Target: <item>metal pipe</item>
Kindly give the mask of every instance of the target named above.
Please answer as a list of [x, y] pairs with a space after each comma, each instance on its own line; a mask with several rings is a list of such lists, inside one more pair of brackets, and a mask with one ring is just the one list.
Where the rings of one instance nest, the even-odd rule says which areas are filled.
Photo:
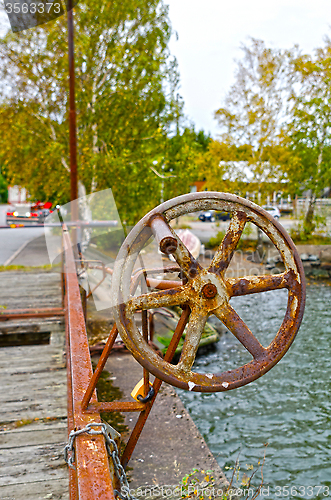
[[82, 409], [85, 410], [89, 403], [97, 384], [104, 367], [112, 348], [118, 333], [116, 325], [114, 325], [99, 360], [96, 368], [90, 381], [86, 391], [83, 398], [82, 405]]
[[[70, 156], [70, 171], [71, 201], [76, 200], [78, 196], [77, 161], [77, 142], [76, 119], [75, 92], [75, 76], [74, 53], [74, 34], [73, 9], [72, 0], [68, 0], [68, 11], [67, 15], [68, 35], [68, 48], [69, 70], [69, 134]], [[73, 221], [78, 220], [78, 213], [75, 213], [77, 209], [77, 205], [73, 203], [71, 215]]]
[[[154, 398], [148, 403], [146, 403], [146, 409], [142, 411], [132, 432], [122, 456], [122, 463], [123, 467], [126, 467], [130, 459], [141, 433], [151, 410], [162, 383], [161, 379], [155, 378], [153, 386], [154, 390]], [[174, 355], [179, 342], [181, 338], [190, 315], [190, 310], [188, 306], [185, 306], [179, 321], [177, 325], [173, 336], [171, 340], [164, 358], [164, 360], [170, 363]]]
[[178, 244], [177, 240], [171, 231], [168, 225], [165, 220], [161, 215], [158, 215], [152, 218], [150, 222], [150, 226], [160, 248], [161, 252], [169, 255], [174, 253], [177, 249]]
[[0, 321], [7, 321], [13, 319], [36, 318], [42, 318], [55, 317], [60, 316], [58, 317], [64, 316], [64, 312], [63, 308], [55, 307], [56, 308], [26, 309], [22, 309], [6, 310], [0, 311]]

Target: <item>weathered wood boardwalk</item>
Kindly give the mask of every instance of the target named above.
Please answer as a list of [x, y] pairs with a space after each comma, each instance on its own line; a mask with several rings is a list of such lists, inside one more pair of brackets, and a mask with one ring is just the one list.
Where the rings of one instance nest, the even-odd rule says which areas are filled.
[[[0, 500], [69, 500], [68, 468], [63, 459], [63, 449], [67, 441], [66, 372], [63, 355], [64, 347], [64, 329], [63, 320], [58, 318], [43, 319], [15, 320], [0, 322], [0, 337], [11, 339], [15, 343], [27, 340], [23, 337], [28, 333], [38, 339], [44, 333], [49, 333], [50, 343], [41, 345], [20, 345], [0, 347]], [[183, 477], [195, 468], [212, 469], [217, 487], [226, 485], [225, 477], [202, 437], [173, 389], [164, 384], [130, 463], [133, 469], [130, 473], [132, 488], [145, 487], [147, 493], [150, 486], [178, 485]], [[10, 309], [32, 307], [61, 307], [60, 275], [56, 273], [16, 273], [0, 273], [0, 304]], [[106, 369], [113, 374], [111, 378], [122, 391], [124, 400], [130, 399], [130, 392], [142, 375], [142, 369], [130, 355], [115, 352], [108, 361]], [[126, 414], [128, 427], [132, 428], [137, 415]]]
[[[56, 272], [2, 272], [0, 275], [0, 306], [2, 310], [11, 309], [45, 308], [61, 307], [61, 282], [60, 274]], [[0, 321], [0, 346], [9, 345], [22, 345], [28, 343], [48, 343], [51, 335], [55, 336], [55, 332], [63, 332], [63, 318], [53, 317], [55, 318], [35, 319], [27, 319]]]
[[[63, 449], [67, 440], [66, 373], [63, 355], [63, 323], [59, 320], [39, 319], [0, 323], [0, 329], [5, 336], [15, 331], [18, 336], [31, 332], [50, 332], [50, 343], [43, 345], [25, 345], [0, 348], [0, 378], [1, 382], [0, 403], [0, 500], [68, 500], [68, 474], [67, 467], [63, 460]], [[61, 306], [60, 284], [60, 275], [53, 273], [27, 274], [17, 273], [1, 273], [0, 280], [2, 284], [0, 298], [1, 303], [12, 309], [24, 307]], [[42, 297], [42, 304], [38, 301]]]

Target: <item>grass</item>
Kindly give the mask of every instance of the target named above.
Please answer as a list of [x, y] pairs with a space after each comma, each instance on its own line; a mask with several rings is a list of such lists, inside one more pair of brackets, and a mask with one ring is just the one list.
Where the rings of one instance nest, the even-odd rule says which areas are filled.
[[49, 264], [46, 265], [40, 266], [30, 266], [16, 265], [12, 265], [6, 266], [0, 265], [0, 272], [11, 271], [22, 271], [27, 272], [37, 270], [43, 270], [47, 271], [57, 266]]
[[190, 224], [180, 223], [177, 227], [176, 225], [176, 229], [192, 229], [192, 226], [188, 225]]
[[326, 236], [311, 234], [313, 235], [305, 235], [301, 233], [299, 233], [295, 231], [291, 231], [291, 237], [294, 243], [297, 244], [301, 244], [322, 245], [331, 245], [331, 238]]
[[225, 235], [225, 232], [223, 231], [218, 231], [216, 235], [217, 236], [211, 237], [209, 241], [205, 243], [205, 248], [210, 249], [215, 249], [219, 247]]
[[[214, 476], [213, 470], [204, 470], [194, 469], [182, 478], [177, 488], [182, 500], [186, 499], [199, 500], [212, 500], [217, 498], [219, 500], [231, 500], [231, 498], [243, 498], [243, 500], [253, 500], [258, 498], [264, 483], [263, 472], [263, 468], [265, 463], [267, 443], [266, 442], [263, 459], [259, 460], [256, 466], [246, 464], [246, 467], [242, 468], [239, 463], [239, 454], [234, 467], [225, 467], [225, 469], [232, 470], [231, 480], [221, 488], [216, 483]], [[252, 482], [254, 477], [259, 472], [260, 477], [258, 480], [259, 484], [254, 486]], [[249, 471], [249, 475], [245, 472]]]

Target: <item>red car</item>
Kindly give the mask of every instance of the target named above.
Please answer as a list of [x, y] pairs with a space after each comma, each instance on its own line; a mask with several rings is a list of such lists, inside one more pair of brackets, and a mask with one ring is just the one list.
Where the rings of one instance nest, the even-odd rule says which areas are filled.
[[6, 217], [7, 225], [21, 225], [42, 224], [47, 216], [51, 213], [51, 208], [52, 204], [49, 202], [44, 203], [42, 202], [38, 202], [32, 205], [30, 204], [22, 204], [16, 205], [14, 210], [7, 212]]

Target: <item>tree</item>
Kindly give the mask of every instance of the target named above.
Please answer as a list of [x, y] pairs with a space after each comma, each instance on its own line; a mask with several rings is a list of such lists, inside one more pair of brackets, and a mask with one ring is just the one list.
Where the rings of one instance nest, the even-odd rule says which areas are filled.
[[165, 146], [163, 159], [164, 165], [164, 172], [173, 175], [164, 182], [165, 192], [165, 198], [169, 198], [189, 192], [191, 187], [195, 181], [200, 180], [202, 174], [201, 169], [201, 165], [204, 160], [209, 144], [211, 141], [211, 137], [205, 134], [203, 130], [196, 132], [192, 126], [190, 127], [185, 127], [181, 133], [178, 129], [176, 134], [169, 138], [169, 141], [164, 143]]
[[[174, 95], [178, 80], [175, 60], [171, 59], [167, 48], [171, 31], [166, 8], [160, 0], [127, 0], [108, 2], [104, 0], [84, 0], [79, 3], [75, 17], [75, 50], [79, 177], [88, 194], [111, 186], [122, 218], [130, 224], [155, 205], [157, 180], [150, 168], [162, 145], [167, 140], [170, 127], [181, 112]], [[22, 183], [32, 195], [42, 191], [46, 197], [58, 202], [68, 201], [69, 191], [67, 91], [68, 87], [66, 18], [62, 17], [58, 20], [18, 34], [9, 34], [0, 41], [0, 73], [2, 104], [0, 111], [0, 155], [9, 180]]]
[[235, 81], [225, 99], [224, 106], [216, 111], [215, 116], [221, 128], [221, 137], [223, 142], [229, 146], [244, 147], [250, 148], [250, 154], [247, 158], [251, 165], [257, 185], [261, 188], [263, 183], [267, 181], [265, 168], [267, 162], [269, 166], [268, 174], [271, 179], [282, 176], [278, 164], [273, 161], [280, 155], [273, 152], [278, 146], [278, 136], [282, 124], [287, 116], [287, 106], [292, 86], [292, 75], [290, 71], [290, 60], [297, 51], [297, 47], [290, 51], [268, 48], [263, 41], [251, 38], [249, 45], [242, 45], [243, 58], [237, 62]]
[[304, 228], [305, 232], [309, 234], [314, 230], [313, 218], [316, 199], [331, 182], [331, 41], [327, 38], [325, 47], [317, 50], [315, 56], [305, 55], [296, 58], [293, 62], [293, 68], [296, 73], [298, 84], [292, 97], [293, 104], [292, 117], [284, 132], [284, 143], [292, 154], [287, 165], [287, 173], [298, 194], [306, 190], [309, 195], [309, 206], [305, 217]]
[[204, 158], [204, 163], [200, 166], [206, 181], [206, 189], [214, 191], [232, 192], [244, 196], [247, 190], [247, 181], [246, 181], [248, 166], [252, 159], [252, 146], [248, 145], [237, 146], [224, 142], [213, 140], [210, 143]]

